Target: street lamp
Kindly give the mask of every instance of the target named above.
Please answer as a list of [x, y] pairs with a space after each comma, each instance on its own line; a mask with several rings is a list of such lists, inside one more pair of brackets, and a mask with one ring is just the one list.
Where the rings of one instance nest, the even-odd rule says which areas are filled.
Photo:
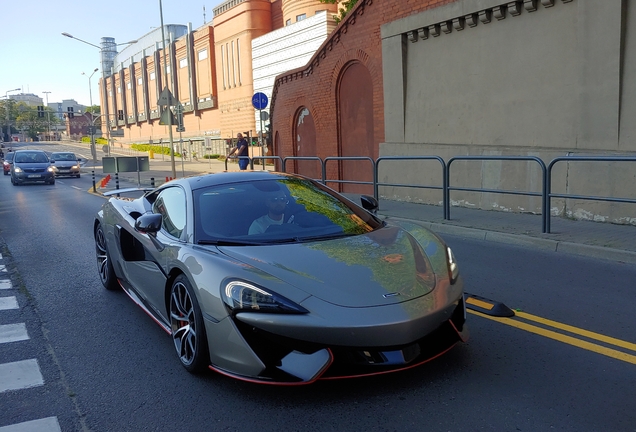
[[[96, 152], [94, 134], [94, 128], [93, 113], [92, 109], [93, 105], [92, 101], [92, 97], [91, 78], [99, 69], [95, 68], [93, 72], [88, 76], [89, 88], [89, 101], [91, 109], [91, 124], [90, 128], [91, 144], [91, 154], [92, 152], [94, 167], [96, 164]], [[86, 75], [83, 71], [81, 75]]]
[[8, 139], [9, 137], [9, 141], [11, 140], [10, 125], [10, 115], [9, 111], [8, 94], [9, 92], [20, 91], [21, 89], [22, 88], [17, 88], [15, 89], [9, 90], [5, 92], [6, 110], [7, 133], [7, 135]]
[[[69, 33], [63, 32], [62, 35], [69, 38], [74, 39], [81, 42], [94, 47], [100, 50], [102, 75], [102, 84], [103, 92], [102, 90], [104, 105], [104, 109], [106, 116], [106, 128], [108, 148], [108, 154], [110, 154], [110, 129], [108, 111], [108, 93], [106, 87], [106, 79], [104, 63], [104, 57], [103, 48], [99, 46], [75, 37]], [[115, 46], [132, 44], [138, 42], [137, 40], [133, 40], [123, 43], [115, 44]], [[96, 158], [96, 151], [94, 154], [94, 158]]]
[[49, 91], [43, 91], [43, 92], [46, 96], [46, 100], [47, 122], [48, 128], [48, 139], [50, 142], [51, 138], [50, 121], [50, 114], [48, 108], [48, 94], [52, 93]]

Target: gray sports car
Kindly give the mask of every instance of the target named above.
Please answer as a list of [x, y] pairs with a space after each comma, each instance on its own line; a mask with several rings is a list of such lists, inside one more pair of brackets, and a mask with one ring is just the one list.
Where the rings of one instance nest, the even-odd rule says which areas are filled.
[[442, 239], [422, 226], [408, 221], [383, 221], [375, 215], [379, 203], [372, 196], [361, 196], [361, 207], [322, 184], [298, 175], [264, 172], [231, 172], [190, 177], [168, 182], [138, 198], [110, 197], [96, 216], [94, 230], [98, 268], [102, 283], [108, 290], [121, 288], [171, 336], [180, 362], [190, 373], [208, 369], [246, 381], [283, 385], [309, 384], [317, 380], [374, 375], [415, 367], [447, 351], [466, 336], [463, 284], [454, 255]]

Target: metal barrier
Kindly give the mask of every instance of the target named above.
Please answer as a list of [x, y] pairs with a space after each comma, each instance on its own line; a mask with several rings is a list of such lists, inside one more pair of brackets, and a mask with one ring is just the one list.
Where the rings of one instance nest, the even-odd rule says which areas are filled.
[[[545, 163], [540, 158], [532, 156], [456, 156], [448, 160], [446, 174], [446, 195], [445, 204], [447, 209], [445, 212], [445, 218], [450, 221], [450, 191], [454, 190], [476, 192], [484, 192], [517, 195], [538, 196], [542, 198], [542, 228], [542, 232], [546, 234], [546, 220], [545, 215], [547, 211], [546, 188], [547, 181], [546, 180], [547, 172]], [[493, 189], [475, 188], [453, 187], [450, 184], [451, 164], [456, 160], [506, 160], [529, 161], [534, 161], [538, 163], [542, 170], [542, 192], [524, 192], [508, 190]]]
[[[252, 170], [253, 168], [253, 163], [250, 158], [249, 156], [239, 156], [235, 158], [238, 159], [248, 159], [248, 160], [250, 164]], [[228, 171], [228, 159], [231, 159], [228, 157], [226, 157], [225, 162], [225, 171]]]
[[[375, 185], [377, 184], [376, 169], [375, 167], [376, 163], [372, 158], [363, 156], [357, 157], [355, 156], [351, 157], [347, 157], [342, 156], [338, 157], [329, 157], [325, 158], [322, 167], [322, 183], [326, 185], [327, 181], [326, 176], [326, 165], [328, 161], [336, 160], [340, 161], [353, 160], [363, 160], [370, 161], [372, 165], [373, 182], [363, 181], [341, 180], [328, 180], [328, 182], [335, 183], [358, 184], [362, 184], [373, 185], [375, 190]], [[379, 197], [375, 196], [376, 200]]]
[[[321, 170], [320, 168], [321, 173], [324, 172], [324, 162], [320, 157], [314, 156], [316, 157], [297, 156], [293, 156], [291, 157], [287, 157], [283, 159], [281, 167], [282, 172], [287, 172], [286, 169], [286, 165], [288, 160], [297, 161], [297, 160], [318, 161], [320, 162]], [[320, 179], [314, 179], [314, 180], [323, 182], [324, 185], [324, 183], [322, 178]]]
[[[253, 171], [254, 167], [254, 161], [262, 160], [264, 162], [267, 160], [278, 160], [281, 164], [283, 163], [283, 159], [279, 156], [255, 156], [251, 158], [250, 163], [250, 167]], [[265, 170], [265, 165], [263, 162], [263, 170]]]
[[551, 198], [568, 198], [590, 200], [611, 202], [630, 203], [636, 204], [636, 199], [592, 196], [569, 194], [555, 194], [551, 192], [552, 169], [555, 164], [562, 161], [593, 161], [616, 162], [636, 162], [636, 157], [604, 156], [565, 156], [555, 158], [549, 163], [546, 176], [545, 198], [544, 199], [547, 211], [544, 211], [544, 233], [550, 233], [550, 224], [551, 216], [550, 212]]
[[[446, 176], [447, 169], [447, 165], [441, 157], [437, 156], [384, 156], [377, 159], [375, 163], [375, 172], [374, 197], [379, 200], [379, 192], [378, 190], [379, 186], [411, 187], [417, 188], [436, 189], [441, 189], [443, 197], [442, 196], [444, 219], [448, 219], [446, 212], [446, 206], [447, 174]], [[386, 183], [379, 183], [379, 163], [384, 160], [435, 160], [439, 161], [442, 167], [442, 186], [433, 186], [413, 185]]]

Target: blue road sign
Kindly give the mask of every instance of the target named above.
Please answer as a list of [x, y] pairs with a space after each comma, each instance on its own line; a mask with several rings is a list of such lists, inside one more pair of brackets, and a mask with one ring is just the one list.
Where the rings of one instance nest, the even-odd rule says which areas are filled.
[[262, 92], [258, 92], [253, 95], [252, 99], [252, 103], [255, 109], [261, 110], [266, 108], [268, 104], [268, 100], [267, 96], [263, 93]]

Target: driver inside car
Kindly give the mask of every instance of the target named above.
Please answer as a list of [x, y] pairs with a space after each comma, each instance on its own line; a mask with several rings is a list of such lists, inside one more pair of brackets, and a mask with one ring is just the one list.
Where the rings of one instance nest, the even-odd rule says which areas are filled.
[[[265, 203], [268, 210], [267, 214], [255, 219], [249, 228], [248, 234], [251, 235], [264, 233], [271, 225], [282, 225], [284, 221], [284, 215], [289, 199], [283, 190], [273, 192], [266, 198]], [[291, 223], [294, 217], [293, 214], [287, 223]]]

